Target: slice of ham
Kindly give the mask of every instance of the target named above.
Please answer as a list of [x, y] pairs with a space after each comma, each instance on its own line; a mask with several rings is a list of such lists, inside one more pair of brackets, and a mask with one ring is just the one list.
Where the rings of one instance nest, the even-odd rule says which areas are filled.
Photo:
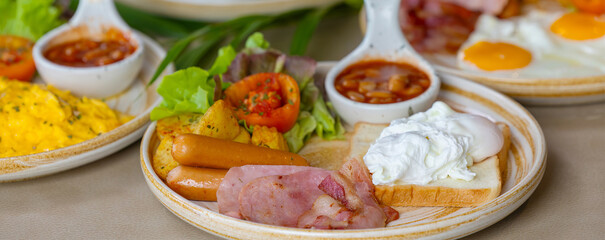
[[257, 222], [282, 226], [325, 229], [354, 229], [384, 227], [389, 222], [398, 218], [398, 212], [387, 206], [380, 205], [374, 196], [374, 186], [371, 182], [367, 168], [359, 160], [351, 160], [344, 164], [340, 172], [328, 171], [320, 168], [287, 166], [247, 166], [231, 169], [225, 177], [217, 193], [219, 208], [219, 212], [231, 216]]
[[510, 17], [516, 15], [520, 9], [520, 0], [401, 0], [399, 16], [401, 28], [410, 43], [416, 51], [427, 53], [455, 53], [474, 30], [476, 22], [481, 14], [486, 14], [497, 15], [501, 17]]
[[303, 228], [330, 229], [344, 229], [349, 225], [348, 220], [353, 217], [353, 212], [349, 210], [338, 201], [327, 194], [323, 194], [318, 197], [313, 204], [312, 208], [298, 218], [298, 227]]
[[217, 197], [219, 212], [226, 215], [237, 218], [242, 218], [240, 211], [240, 206], [238, 198], [241, 190], [245, 185], [251, 181], [261, 177], [276, 175], [287, 175], [306, 170], [317, 169], [311, 167], [289, 166], [277, 166], [255, 165], [249, 165], [245, 166], [232, 168], [227, 172], [217, 191]]
[[330, 175], [330, 171], [318, 169], [313, 169], [294, 173], [289, 175], [280, 175], [268, 176], [255, 179], [244, 186], [239, 195], [240, 210], [242, 218], [247, 220], [274, 225], [293, 227], [297, 227], [298, 218], [305, 212], [310, 209], [317, 198], [324, 193], [317, 187], [323, 179]]

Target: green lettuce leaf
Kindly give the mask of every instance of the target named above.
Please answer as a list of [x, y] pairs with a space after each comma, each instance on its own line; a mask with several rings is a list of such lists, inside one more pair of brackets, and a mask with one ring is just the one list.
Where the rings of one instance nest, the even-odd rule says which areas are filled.
[[286, 140], [288, 144], [289, 150], [292, 152], [297, 152], [303, 147], [305, 142], [309, 139], [314, 131], [318, 125], [314, 117], [309, 112], [305, 111], [300, 111], [297, 121], [293, 128], [291, 129], [283, 135]]
[[251, 35], [248, 38], [245, 43], [245, 47], [248, 48], [256, 48], [265, 49], [269, 48], [270, 45], [268, 41], [265, 40], [263, 34], [259, 32], [256, 32]]
[[151, 111], [150, 116], [152, 121], [184, 113], [204, 113], [213, 103], [214, 90], [215, 84], [209, 76], [208, 72], [198, 67], [191, 67], [186, 69], [180, 70], [164, 77], [162, 81], [158, 87], [157, 91], [163, 98], [162, 103]]
[[0, 0], [0, 34], [5, 34], [21, 36], [35, 41], [47, 32], [63, 23], [58, 18], [61, 12], [57, 8], [53, 6], [53, 0]]
[[218, 54], [218, 55], [215, 61], [208, 72], [210, 76], [212, 76], [225, 73], [233, 60], [235, 59], [236, 55], [236, 53], [234, 49], [229, 45], [219, 49]]
[[312, 111], [312, 115], [317, 122], [317, 127], [315, 132], [323, 139], [328, 140], [343, 139], [344, 137], [345, 130], [338, 118], [334, 118], [330, 112], [326, 104], [321, 96], [319, 96], [315, 103]]

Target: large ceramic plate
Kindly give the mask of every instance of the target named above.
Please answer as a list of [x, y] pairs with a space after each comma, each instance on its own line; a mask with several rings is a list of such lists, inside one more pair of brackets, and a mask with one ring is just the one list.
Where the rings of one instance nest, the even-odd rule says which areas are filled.
[[[166, 53], [156, 42], [141, 34], [144, 40], [145, 48], [143, 67], [136, 80], [126, 91], [113, 97], [106, 99], [106, 103], [113, 109], [135, 116], [135, 118], [113, 130], [94, 138], [75, 145], [51, 151], [28, 155], [5, 158], [0, 158], [0, 182], [22, 180], [46, 175], [73, 168], [105, 157], [127, 146], [140, 138], [145, 130], [149, 123], [149, 111], [161, 101], [160, 96], [156, 93], [156, 89], [158, 81], [146, 89], [147, 83]], [[169, 66], [163, 74], [167, 74], [173, 72], [173, 67]]]
[[[382, 238], [392, 239], [423, 238], [431, 239], [458, 238], [480, 230], [500, 220], [517, 208], [532, 194], [542, 178], [545, 168], [546, 149], [544, 137], [538, 124], [528, 111], [511, 99], [495, 91], [468, 80], [452, 76], [441, 76], [442, 86], [439, 98], [451, 104], [455, 109], [484, 115], [496, 121], [506, 122], [510, 127], [512, 134], [508, 173], [501, 196], [481, 206], [469, 208], [413, 207], [396, 208], [400, 213], [400, 219], [390, 223], [387, 227], [361, 230], [315, 230], [290, 228], [273, 226], [236, 219], [217, 213], [217, 202], [190, 201], [183, 198], [170, 189], [153, 171], [150, 159], [150, 152], [154, 151], [158, 141], [155, 135], [155, 123], [152, 123], [144, 135], [141, 148], [141, 159], [142, 169], [149, 187], [158, 199], [172, 212], [185, 221], [203, 230], [221, 237], [235, 239], [315, 239], [319, 238], [332, 239], [359, 239]], [[318, 69], [320, 75], [325, 74], [334, 63], [321, 63]]]
[[173, 17], [211, 21], [222, 21], [241, 16], [256, 14], [276, 14], [296, 9], [322, 6], [343, 1], [341, 0], [307, 0], [303, 1], [299, 0], [147, 0], [143, 1], [139, 0], [119, 0], [119, 2], [148, 11]]

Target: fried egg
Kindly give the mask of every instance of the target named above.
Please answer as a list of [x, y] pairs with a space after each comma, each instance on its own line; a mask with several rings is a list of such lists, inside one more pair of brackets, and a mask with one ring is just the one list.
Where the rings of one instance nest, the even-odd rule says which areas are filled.
[[605, 22], [601, 17], [583, 13], [559, 11], [547, 11], [532, 9], [522, 16], [509, 19], [499, 19], [490, 15], [482, 15], [477, 22], [476, 29], [462, 46], [457, 54], [458, 65], [461, 69], [495, 73], [504, 73], [522, 77], [550, 78], [577, 77], [600, 75], [605, 74], [605, 33]]

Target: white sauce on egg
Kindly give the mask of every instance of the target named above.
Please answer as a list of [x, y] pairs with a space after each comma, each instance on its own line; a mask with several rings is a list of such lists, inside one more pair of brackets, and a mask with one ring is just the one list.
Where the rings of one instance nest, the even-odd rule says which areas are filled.
[[497, 153], [503, 145], [503, 137], [499, 128], [491, 121], [481, 116], [455, 112], [444, 102], [436, 101], [430, 109], [425, 112], [418, 113], [406, 118], [394, 120], [388, 127], [383, 130], [379, 138], [371, 146], [363, 159], [372, 175], [373, 184], [398, 184], [402, 183], [423, 185], [436, 180], [449, 177], [469, 181], [476, 175], [468, 169], [475, 162], [479, 162]]

